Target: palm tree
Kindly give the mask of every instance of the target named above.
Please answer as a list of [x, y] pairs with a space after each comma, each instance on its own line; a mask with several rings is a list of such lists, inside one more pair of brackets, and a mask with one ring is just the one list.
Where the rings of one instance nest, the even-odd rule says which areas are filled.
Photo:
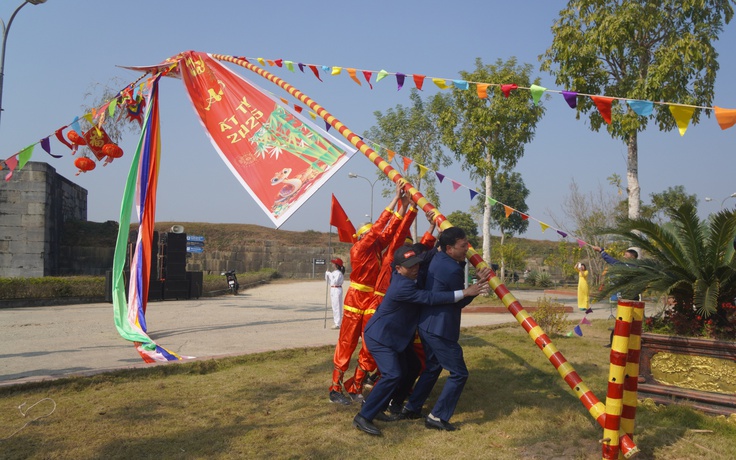
[[625, 219], [620, 221], [617, 228], [605, 231], [605, 233], [619, 236], [643, 250], [646, 256], [637, 260], [613, 265], [609, 268], [609, 282], [600, 294], [602, 298], [617, 292], [647, 292], [674, 296], [677, 310], [688, 313], [691, 317], [709, 318], [713, 315], [722, 316], [721, 306], [725, 303], [732, 303], [736, 294], [736, 263], [734, 243], [736, 232], [736, 214], [732, 211], [722, 211], [710, 217], [709, 221], [701, 221], [696, 214], [696, 208], [687, 202], [678, 208], [668, 208], [666, 213], [670, 220], [663, 225], [644, 219]]

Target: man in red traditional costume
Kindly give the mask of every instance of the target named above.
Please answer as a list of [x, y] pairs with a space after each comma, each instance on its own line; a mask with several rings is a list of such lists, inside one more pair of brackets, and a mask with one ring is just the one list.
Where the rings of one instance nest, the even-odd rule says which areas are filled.
[[[375, 311], [371, 306], [376, 284], [380, 271], [382, 260], [382, 253], [390, 243], [402, 219], [400, 215], [393, 210], [399, 201], [401, 194], [401, 188], [397, 186], [397, 193], [389, 206], [383, 211], [374, 224], [365, 224], [356, 231], [357, 241], [350, 250], [351, 265], [350, 284], [344, 300], [343, 319], [333, 359], [334, 367], [330, 392], [330, 401], [342, 404], [350, 404], [353, 399], [360, 399], [355, 392], [350, 398], [342, 394], [342, 382], [344, 373], [349, 367], [349, 362], [361, 336], [365, 325]], [[370, 367], [370, 358], [363, 357], [363, 362]], [[366, 371], [362, 369], [360, 381], [361, 385]]]

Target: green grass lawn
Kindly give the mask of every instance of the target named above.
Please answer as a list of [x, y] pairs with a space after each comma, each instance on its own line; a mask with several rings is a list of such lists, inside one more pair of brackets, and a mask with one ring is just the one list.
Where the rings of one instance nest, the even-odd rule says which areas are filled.
[[[385, 436], [376, 439], [355, 429], [350, 424], [359, 407], [334, 405], [327, 400], [331, 376], [333, 347], [296, 349], [188, 363], [175, 363], [97, 375], [0, 388], [0, 459], [126, 459], [361, 458], [402, 459], [427, 458], [470, 459], [600, 459], [602, 431], [536, 345], [519, 326], [464, 328], [461, 340], [471, 375], [452, 421], [461, 429], [451, 433], [427, 430], [421, 421], [377, 422]], [[657, 406], [645, 401], [639, 406], [634, 440], [642, 451], [637, 458], [686, 459], [736, 459], [736, 422], [720, 417], [711, 417], [687, 408]], [[605, 401], [609, 349], [602, 346], [608, 339], [607, 321], [583, 327], [584, 337], [555, 337], [554, 343], [601, 401]], [[428, 402], [432, 405], [445, 379], [444, 373]], [[25, 403], [22, 410], [44, 398], [23, 417], [18, 408]]]

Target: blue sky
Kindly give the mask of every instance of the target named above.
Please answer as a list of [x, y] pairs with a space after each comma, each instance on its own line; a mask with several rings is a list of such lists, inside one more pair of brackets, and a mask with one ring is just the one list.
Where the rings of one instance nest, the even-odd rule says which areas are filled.
[[[85, 95], [95, 83], [108, 84], [116, 77], [121, 87], [140, 75], [116, 66], [155, 64], [181, 51], [189, 50], [412, 74], [455, 79], [461, 70], [472, 70], [477, 56], [486, 64], [514, 56], [533, 65], [543, 87], [559, 89], [550, 75], [538, 71], [538, 58], [552, 42], [550, 28], [565, 1], [468, 1], [454, 4], [446, 1], [388, 1], [354, 2], [327, 0], [319, 2], [293, 1], [271, 2], [164, 0], [150, 1], [50, 0], [40, 6], [26, 5], [15, 18], [8, 36], [0, 136], [0, 156], [4, 159], [81, 115]], [[162, 160], [157, 209], [158, 221], [271, 224], [219, 158], [196, 119], [181, 82], [168, 78], [161, 83]], [[517, 168], [531, 193], [528, 199], [530, 216], [553, 225], [552, 216], [562, 217], [561, 207], [573, 178], [584, 192], [609, 187], [605, 178], [614, 173], [626, 178], [626, 146], [603, 133], [592, 133], [584, 119], [577, 120], [560, 95], [552, 95], [535, 137]], [[689, 128], [684, 137], [650, 128], [639, 139], [639, 174], [643, 198], [677, 184], [699, 197], [702, 215], [719, 210], [722, 199], [736, 191], [733, 163], [736, 127], [722, 132], [712, 116]], [[346, 74], [317, 81], [310, 73], [273, 72], [314, 99], [355, 132], [362, 133], [374, 124], [374, 112], [409, 104], [409, 81], [400, 92], [391, 78], [369, 88], [356, 85]], [[54, 160], [37, 147], [32, 160], [47, 162], [61, 174], [88, 189], [88, 219], [94, 221], [118, 220], [121, 197], [138, 134], [128, 134], [121, 144], [127, 155], [80, 177], [66, 148], [52, 140], [52, 148], [66, 157]], [[327, 230], [331, 192], [336, 195], [353, 221], [361, 223], [369, 212], [369, 184], [346, 176], [351, 171], [374, 180], [377, 168], [359, 153], [280, 228], [287, 230]], [[730, 87], [736, 76], [736, 24], [731, 23], [716, 44], [721, 65], [713, 104], [736, 109], [736, 96]], [[441, 186], [441, 212], [468, 211], [471, 203], [466, 189], [454, 192], [447, 182]], [[557, 240], [557, 235], [533, 222], [524, 237]], [[475, 186], [457, 164], [440, 172], [464, 185]], [[281, 97], [283, 91], [242, 68], [235, 70]], [[6, 22], [20, 0], [1, 4], [0, 15]], [[374, 213], [386, 204], [376, 185]], [[423, 97], [438, 90], [428, 81]], [[725, 206], [736, 206], [736, 199], [729, 199]]]

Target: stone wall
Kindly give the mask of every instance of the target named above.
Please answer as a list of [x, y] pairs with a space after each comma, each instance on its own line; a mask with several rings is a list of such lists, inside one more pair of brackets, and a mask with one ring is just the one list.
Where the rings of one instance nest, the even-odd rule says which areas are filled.
[[61, 233], [64, 221], [68, 219], [87, 220], [87, 191], [83, 188], [56, 173], [55, 169], [46, 163], [29, 162], [20, 170], [15, 171], [11, 180], [0, 184], [0, 277], [36, 277], [59, 275]]

